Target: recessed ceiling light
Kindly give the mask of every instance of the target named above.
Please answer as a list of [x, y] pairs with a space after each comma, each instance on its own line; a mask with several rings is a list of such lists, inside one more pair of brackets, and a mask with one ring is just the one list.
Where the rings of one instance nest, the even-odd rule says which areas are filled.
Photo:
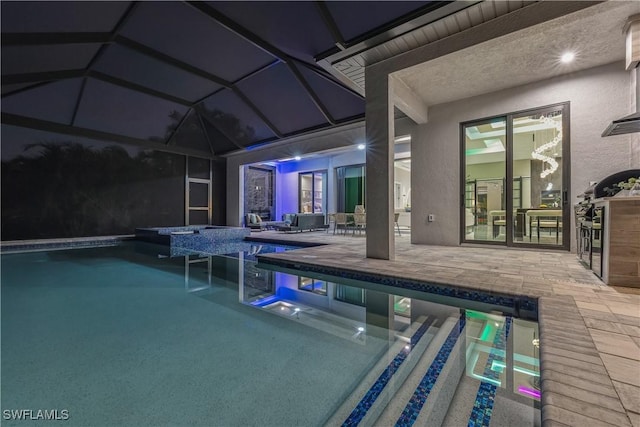
[[301, 160], [301, 157], [300, 156], [296, 156], [293, 158], [297, 161]]
[[565, 52], [561, 57], [561, 62], [565, 63], [569, 63], [573, 61], [575, 58], [575, 54], [572, 52]]
[[365, 148], [365, 144], [358, 144], [357, 148], [360, 150], [363, 150]]

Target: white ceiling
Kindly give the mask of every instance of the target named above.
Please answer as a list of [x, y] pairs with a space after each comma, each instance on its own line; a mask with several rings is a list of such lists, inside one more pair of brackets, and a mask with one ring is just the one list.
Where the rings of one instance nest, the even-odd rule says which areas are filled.
[[[623, 60], [625, 53], [625, 37], [622, 30], [628, 17], [640, 12], [640, 1], [608, 1], [556, 19], [459, 51], [395, 73], [394, 75], [402, 80], [422, 98], [427, 106], [458, 100], [525, 84], [576, 71]], [[576, 59], [570, 65], [558, 62], [561, 54], [569, 50], [576, 52]]]

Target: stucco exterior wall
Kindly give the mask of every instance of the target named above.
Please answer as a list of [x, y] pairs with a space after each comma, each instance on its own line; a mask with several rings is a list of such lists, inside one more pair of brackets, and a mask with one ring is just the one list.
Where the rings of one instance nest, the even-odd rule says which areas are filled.
[[[227, 191], [226, 196], [227, 200], [226, 213], [227, 225], [238, 226], [242, 223], [242, 201], [240, 197], [242, 185], [241, 166], [247, 164], [283, 158], [293, 157], [299, 155], [361, 143], [365, 141], [364, 122], [360, 122], [325, 131], [321, 131], [314, 134], [293, 138], [269, 145], [261, 149], [256, 149], [227, 156], [227, 169], [226, 173]], [[282, 211], [277, 211], [277, 215], [281, 215]]]
[[[429, 107], [429, 123], [417, 126], [412, 142], [412, 243], [442, 245], [458, 245], [460, 241], [459, 219], [461, 198], [460, 179], [460, 122], [492, 116], [564, 102], [570, 102], [571, 182], [569, 189], [569, 209], [579, 200], [575, 197], [586, 189], [590, 181], [597, 181], [615, 172], [637, 166], [639, 155], [637, 142], [632, 142], [633, 135], [624, 135], [602, 138], [601, 133], [611, 120], [628, 114], [629, 77], [622, 63], [614, 63], [531, 84], [453, 102]], [[572, 247], [575, 252], [575, 235], [572, 217]], [[428, 213], [435, 215], [435, 222], [427, 222]]]

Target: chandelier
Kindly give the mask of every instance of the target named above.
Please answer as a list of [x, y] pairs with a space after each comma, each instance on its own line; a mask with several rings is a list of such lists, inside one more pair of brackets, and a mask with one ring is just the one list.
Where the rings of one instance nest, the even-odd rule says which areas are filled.
[[[550, 141], [536, 148], [532, 153], [532, 158], [543, 161], [543, 170], [540, 174], [541, 179], [555, 172], [558, 168], [558, 162], [553, 158], [543, 153], [557, 146], [562, 139], [562, 122], [557, 122], [550, 116], [543, 116], [538, 120], [542, 123], [556, 129], [556, 136]], [[548, 163], [549, 167], [545, 169], [544, 167], [544, 163]]]

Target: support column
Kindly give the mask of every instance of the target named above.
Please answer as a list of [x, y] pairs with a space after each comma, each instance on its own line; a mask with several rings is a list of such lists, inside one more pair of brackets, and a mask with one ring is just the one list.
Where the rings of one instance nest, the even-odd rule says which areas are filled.
[[368, 67], [365, 71], [365, 77], [367, 82], [366, 93], [366, 185], [366, 201], [367, 223], [366, 256], [372, 258], [391, 260], [395, 259], [395, 240], [393, 228], [394, 223], [393, 200], [394, 158], [394, 112], [392, 99], [392, 89], [387, 72], [376, 72]]

